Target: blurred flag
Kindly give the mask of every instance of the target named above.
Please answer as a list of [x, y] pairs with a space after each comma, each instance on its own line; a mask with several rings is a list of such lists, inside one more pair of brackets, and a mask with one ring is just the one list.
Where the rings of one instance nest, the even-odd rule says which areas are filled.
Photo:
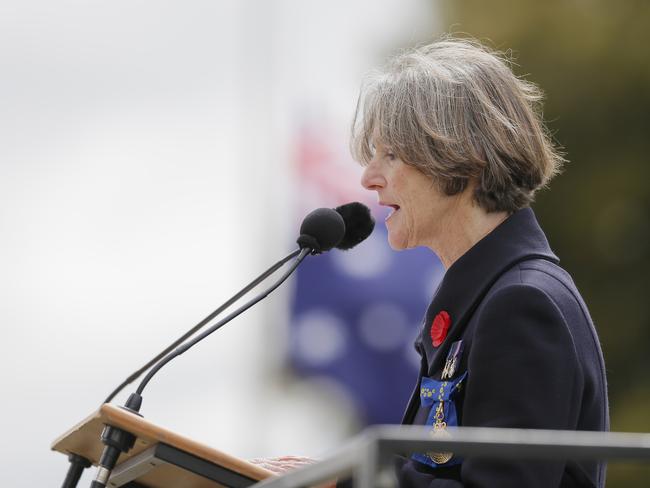
[[[309, 259], [298, 269], [292, 307], [290, 361], [299, 374], [307, 376], [325, 376], [337, 382], [357, 406], [360, 419], [367, 424], [399, 422], [419, 370], [419, 358], [412, 345], [418, 332], [427, 306], [443, 274], [443, 268], [435, 255], [423, 248], [396, 253], [388, 246], [384, 221], [385, 209], [370, 205], [377, 224], [373, 234], [356, 248], [345, 252], [334, 250], [315, 259]], [[360, 188], [358, 175], [349, 157], [323, 128], [306, 125], [301, 129], [297, 143], [297, 180], [299, 199], [299, 216], [318, 206], [332, 207], [352, 201], [376, 200], [376, 196]]]

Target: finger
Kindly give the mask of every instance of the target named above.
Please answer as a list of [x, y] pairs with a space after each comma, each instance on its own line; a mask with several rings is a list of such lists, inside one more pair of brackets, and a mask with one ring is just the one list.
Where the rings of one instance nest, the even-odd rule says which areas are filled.
[[304, 456], [284, 455], [286, 456], [282, 456], [274, 458], [273, 459], [299, 460], [316, 462], [315, 461], [314, 459], [309, 457]]

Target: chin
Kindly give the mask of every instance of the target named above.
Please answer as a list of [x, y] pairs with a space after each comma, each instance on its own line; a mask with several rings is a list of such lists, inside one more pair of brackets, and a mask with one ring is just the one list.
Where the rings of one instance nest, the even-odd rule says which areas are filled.
[[398, 251], [405, 250], [409, 248], [407, 244], [407, 240], [399, 236], [392, 236], [389, 231], [388, 237], [388, 241], [389, 245], [393, 250]]

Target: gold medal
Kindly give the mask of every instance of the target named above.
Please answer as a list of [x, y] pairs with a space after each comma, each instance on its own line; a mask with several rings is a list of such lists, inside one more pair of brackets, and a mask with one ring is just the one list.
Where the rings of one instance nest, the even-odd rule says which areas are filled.
[[[438, 399], [439, 402], [434, 416], [435, 422], [433, 426], [433, 430], [431, 432], [432, 437], [442, 437], [449, 438], [450, 436], [446, 429], [447, 425], [445, 421], [444, 412], [444, 392], [448, 382], [445, 381], [440, 387]], [[437, 464], [445, 464], [453, 457], [453, 453], [449, 452], [427, 452], [426, 455]]]
[[[431, 460], [437, 464], [444, 464], [450, 461], [454, 454], [450, 452], [427, 452], [426, 454]], [[441, 426], [436, 425], [432, 431], [431, 436], [435, 438], [441, 438], [439, 437], [447, 438], [451, 437], [449, 433], [446, 429], [446, 424], [439, 425]]]

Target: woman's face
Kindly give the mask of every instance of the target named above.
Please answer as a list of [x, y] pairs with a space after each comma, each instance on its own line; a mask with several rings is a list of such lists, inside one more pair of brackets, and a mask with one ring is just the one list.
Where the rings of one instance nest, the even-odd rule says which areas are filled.
[[365, 169], [361, 181], [363, 188], [377, 192], [380, 205], [391, 207], [392, 211], [386, 220], [389, 243], [393, 249], [399, 250], [421, 246], [431, 247], [435, 252], [441, 235], [452, 221], [461, 200], [459, 195], [449, 197], [439, 190], [432, 180], [417, 169], [406, 164], [396, 157], [389, 147], [376, 143], [374, 156]]

